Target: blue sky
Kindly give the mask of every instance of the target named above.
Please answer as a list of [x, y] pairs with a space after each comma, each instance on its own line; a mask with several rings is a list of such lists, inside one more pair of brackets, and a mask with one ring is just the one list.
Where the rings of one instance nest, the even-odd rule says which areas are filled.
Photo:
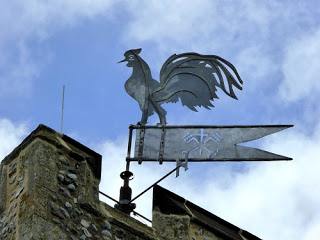
[[[294, 127], [258, 142], [258, 146], [269, 151], [294, 158], [293, 162], [218, 164], [191, 164], [190, 169], [178, 178], [168, 178], [162, 185], [202, 207], [264, 239], [316, 239], [320, 232], [320, 194], [315, 184], [320, 181], [319, 172], [320, 115], [319, 102], [320, 84], [318, 71], [320, 64], [320, 5], [318, 1], [175, 1], [102, 1], [73, 0], [65, 1], [13, 0], [0, 2], [0, 142], [0, 158], [6, 157], [40, 122], [58, 131], [60, 127], [62, 85], [66, 86], [64, 121], [64, 133], [97, 151], [103, 155], [103, 178], [100, 186], [101, 190], [117, 198], [121, 182], [118, 176], [125, 166], [125, 161], [128, 126], [140, 120], [141, 114], [138, 104], [124, 91], [124, 84], [131, 74], [131, 69], [117, 62], [123, 59], [124, 51], [135, 48], [142, 48], [140, 55], [149, 65], [155, 79], [159, 79], [159, 70], [167, 58], [175, 53], [194, 52], [219, 55], [235, 65], [244, 82], [242, 91], [236, 91], [239, 101], [229, 98], [222, 91], [218, 92], [220, 99], [214, 102], [215, 108], [210, 111], [201, 108], [197, 114], [178, 103], [162, 105], [168, 111], [167, 120], [169, 124], [235, 125], [258, 124], [294, 124]], [[171, 165], [143, 164], [132, 168], [136, 176], [132, 184], [135, 196], [175, 166]], [[151, 194], [139, 199], [137, 211], [151, 217]], [[150, 120], [150, 124], [156, 124], [158, 120], [154, 115]]]

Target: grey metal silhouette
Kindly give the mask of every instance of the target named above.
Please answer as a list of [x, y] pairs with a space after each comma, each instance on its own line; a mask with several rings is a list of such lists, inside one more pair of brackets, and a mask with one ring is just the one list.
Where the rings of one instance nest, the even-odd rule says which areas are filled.
[[134, 161], [157, 161], [162, 162], [175, 161], [178, 159], [183, 162], [187, 155], [188, 161], [200, 162], [225, 161], [264, 161], [287, 160], [293, 159], [259, 149], [246, 146], [241, 146], [240, 144], [256, 140], [294, 126], [291, 125], [252, 125], [240, 126], [238, 125], [232, 126], [152, 126], [130, 125], [130, 131], [135, 130], [136, 137], [132, 137], [132, 132], [129, 137], [129, 147], [131, 147], [131, 142], [134, 138], [134, 158], [131, 157], [131, 148], [128, 152], [127, 160]]
[[139, 55], [142, 49], [134, 49], [124, 52], [125, 59], [119, 62], [128, 62], [126, 66], [134, 68], [132, 74], [125, 84], [125, 89], [129, 95], [137, 101], [142, 111], [142, 118], [138, 124], [145, 125], [149, 116], [156, 112], [159, 117], [161, 125], [166, 125], [166, 116], [167, 112], [159, 105], [170, 102], [176, 103], [180, 99], [183, 106], [186, 106], [193, 111], [197, 111], [196, 106], [204, 107], [210, 110], [210, 107], [214, 107], [211, 102], [219, 97], [216, 95], [217, 88], [221, 88], [227, 95], [237, 100], [233, 87], [242, 90], [241, 84], [243, 83], [235, 67], [228, 61], [216, 55], [203, 55], [196, 53], [185, 53], [177, 55], [175, 54], [168, 58], [161, 68], [160, 75], [160, 83], [153, 78], [149, 66]]

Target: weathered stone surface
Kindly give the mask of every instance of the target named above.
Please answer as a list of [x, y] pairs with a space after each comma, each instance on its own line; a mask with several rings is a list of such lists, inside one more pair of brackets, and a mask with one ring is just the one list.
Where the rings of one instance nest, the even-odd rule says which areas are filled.
[[11, 162], [9, 165], [9, 170], [12, 171], [17, 165], [17, 163], [15, 162]]
[[74, 174], [79, 174], [80, 173], [79, 170], [75, 169], [71, 169], [68, 171]]
[[53, 218], [52, 221], [57, 224], [60, 224], [61, 222], [61, 221], [55, 218]]
[[24, 179], [24, 175], [23, 175], [19, 177], [18, 180], [19, 183], [23, 181]]
[[51, 202], [51, 212], [52, 214], [60, 219], [64, 219], [64, 216], [60, 213], [59, 208], [55, 203]]
[[90, 225], [91, 224], [84, 219], [81, 220], [81, 225], [86, 228], [88, 228]]
[[61, 188], [60, 186], [59, 191], [63, 196], [71, 199], [71, 195], [68, 189], [66, 189], [62, 187]]
[[71, 219], [76, 223], [80, 223], [80, 221], [76, 214], [73, 212], [71, 212], [70, 215]]
[[69, 225], [66, 223], [62, 222], [60, 225], [61, 229], [65, 230], [66, 232], [70, 232]]
[[71, 240], [79, 240], [73, 235], [70, 236]]
[[62, 207], [60, 207], [60, 210], [63, 215], [68, 218], [70, 218], [70, 216], [66, 210]]
[[70, 213], [72, 210], [72, 206], [68, 201], [67, 203], [66, 201], [65, 206], [68, 210]]
[[16, 198], [18, 198], [21, 193], [23, 192], [24, 188], [25, 187], [20, 187], [17, 191], [15, 197]]
[[11, 205], [8, 210], [7, 215], [11, 215], [10, 214], [13, 208], [13, 206]]
[[0, 164], [0, 217], [6, 207], [7, 193], [7, 178], [6, 171], [7, 173], [7, 168], [4, 164]]
[[64, 175], [60, 174], [58, 174], [57, 177], [60, 183], [61, 182], [62, 183], [63, 182], [65, 178]]
[[85, 228], [82, 228], [83, 231], [86, 237], [91, 238], [92, 236], [90, 232]]
[[86, 236], [84, 234], [80, 236], [80, 240], [85, 240], [86, 238]]
[[85, 215], [88, 219], [92, 220], [92, 218], [91, 214], [87, 213]]
[[107, 229], [108, 230], [112, 229], [111, 228], [111, 227], [110, 223], [106, 220], [105, 220], [102, 225], [102, 227]]
[[9, 183], [10, 185], [14, 183], [16, 179], [16, 177], [14, 177], [10, 179]]
[[35, 214], [35, 215], [32, 216], [32, 220], [27, 223], [23, 224], [19, 226], [19, 237], [15, 239], [21, 240], [46, 239], [46, 240], [65, 239], [69, 239], [68, 235], [70, 235], [66, 232], [61, 230], [60, 225], [62, 223], [58, 224], [57, 224], [52, 221], [44, 219], [40, 217]]
[[15, 173], [16, 175], [17, 168], [12, 168], [8, 171], [10, 171], [9, 174], [9, 178], [11, 178]]
[[15, 217], [17, 215], [17, 211], [18, 211], [16, 208], [12, 216], [13, 217]]
[[124, 239], [125, 237], [125, 232], [123, 230], [119, 229], [115, 229], [114, 232], [115, 237], [119, 239]]
[[111, 239], [112, 235], [108, 230], [104, 230], [100, 233], [104, 236], [109, 237], [110, 237]]
[[174, 239], [189, 240], [189, 238], [190, 217], [185, 215], [180, 216], [176, 215], [171, 215], [163, 214], [159, 212], [154, 212], [153, 215], [153, 226], [155, 226], [156, 231], [158, 235], [161, 239]]
[[98, 229], [95, 224], [93, 224], [91, 225], [93, 230], [96, 232], [98, 232]]
[[59, 161], [63, 164], [67, 166], [70, 166], [69, 162], [67, 160], [63, 158], [59, 158]]
[[75, 212], [79, 215], [83, 215], [83, 212], [77, 208], [75, 208]]
[[2, 233], [3, 236], [8, 230], [8, 227], [4, 227], [2, 230], [1, 234]]
[[57, 196], [56, 196], [52, 194], [51, 195], [52, 199], [55, 203], [58, 199]]
[[70, 179], [74, 181], [77, 180], [77, 176], [74, 174], [67, 174], [67, 177]]
[[67, 188], [72, 192], [76, 191], [74, 190], [76, 189], [74, 184], [71, 184], [67, 185]]

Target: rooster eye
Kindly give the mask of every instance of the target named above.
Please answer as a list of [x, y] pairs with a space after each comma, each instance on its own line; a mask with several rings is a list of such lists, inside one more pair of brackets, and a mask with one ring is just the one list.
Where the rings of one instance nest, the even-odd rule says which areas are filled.
[[129, 59], [127, 60], [131, 61], [134, 60], [134, 55], [129, 55]]

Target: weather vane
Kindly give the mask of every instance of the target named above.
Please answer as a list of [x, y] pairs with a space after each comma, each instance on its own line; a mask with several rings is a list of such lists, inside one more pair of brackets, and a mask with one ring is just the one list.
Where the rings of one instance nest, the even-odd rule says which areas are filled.
[[[135, 49], [124, 52], [125, 59], [119, 62], [127, 62], [127, 66], [132, 68], [132, 74], [125, 84], [125, 91], [138, 102], [142, 113], [141, 121], [136, 125], [129, 125], [129, 138], [126, 170], [120, 174], [125, 183], [120, 190], [120, 199], [116, 207], [122, 211], [130, 214], [135, 207], [133, 201], [176, 170], [176, 176], [179, 176], [179, 168], [184, 167], [187, 171], [189, 162], [250, 161], [260, 161], [293, 160], [291, 158], [258, 149], [237, 145], [242, 143], [252, 141], [280, 131], [293, 126], [294, 125], [264, 125], [254, 126], [250, 125], [240, 126], [168, 126], [166, 120], [167, 113], [161, 104], [171, 102], [175, 103], [179, 101], [193, 111], [197, 111], [196, 106], [208, 108], [213, 107], [211, 101], [218, 98], [216, 92], [218, 87], [231, 98], [237, 99], [233, 88], [241, 90], [243, 82], [234, 66], [226, 60], [216, 55], [204, 55], [193, 53], [174, 54], [165, 61], [160, 71], [160, 82], [153, 79], [150, 69], [146, 62], [139, 55], [142, 49]], [[147, 161], [162, 162], [176, 162], [176, 168], [139, 195], [131, 199], [132, 191], [128, 184], [133, 177], [133, 173], [129, 171], [130, 163], [135, 161], [140, 164]], [[161, 123], [154, 126], [146, 125], [148, 119], [154, 112], [158, 114]], [[131, 155], [133, 131], [135, 129], [134, 156]]]
[[166, 116], [167, 112], [161, 107], [161, 104], [170, 102], [175, 103], [180, 99], [183, 106], [186, 106], [193, 111], [197, 111], [196, 106], [208, 108], [213, 107], [211, 101], [218, 98], [216, 92], [218, 87], [222, 89], [228, 96], [237, 99], [233, 89], [235, 87], [242, 90], [241, 84], [243, 83], [236, 69], [231, 63], [220, 57], [215, 55], [202, 55], [195, 53], [187, 53], [170, 56], [163, 65], [160, 72], [160, 82], [153, 79], [150, 69], [146, 62], [139, 56], [141, 49], [128, 50], [124, 55], [125, 59], [119, 62], [128, 62], [127, 66], [133, 68], [132, 74], [125, 84], [125, 89], [129, 95], [138, 102], [142, 113], [142, 117], [139, 124], [143, 125], [147, 123], [147, 119], [155, 112], [158, 114], [161, 125], [166, 125]]

